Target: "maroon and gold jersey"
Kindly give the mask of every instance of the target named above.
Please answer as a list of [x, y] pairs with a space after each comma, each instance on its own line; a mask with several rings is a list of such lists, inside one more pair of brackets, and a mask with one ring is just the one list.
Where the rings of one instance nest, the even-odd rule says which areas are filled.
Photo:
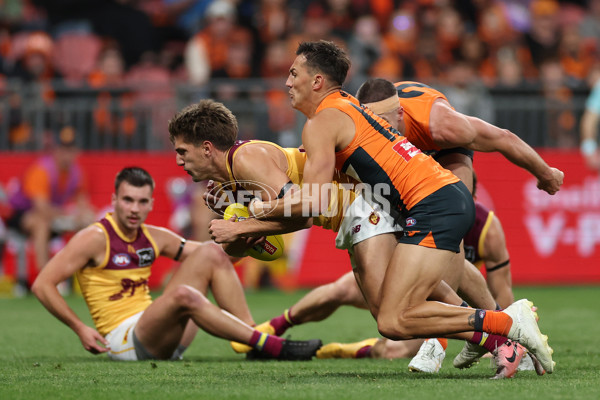
[[152, 264], [159, 255], [159, 249], [144, 224], [140, 227], [134, 240], [128, 240], [118, 227], [111, 213], [107, 213], [103, 219], [94, 224], [103, 230], [106, 240], [106, 250], [104, 260], [100, 265], [93, 267], [86, 267], [77, 271], [77, 278], [81, 287], [81, 291], [89, 309], [97, 330], [103, 335], [107, 334], [118, 326], [122, 321], [135, 314], [146, 309], [152, 302], [149, 292], [148, 281]]
[[[344, 188], [342, 184], [347, 185], [346, 188], [354, 186], [357, 182], [348, 176], [336, 170], [333, 177], [328, 209], [327, 216], [321, 214], [313, 220], [314, 225], [337, 232], [341, 224], [345, 211], [354, 200], [356, 196], [355, 192]], [[244, 146], [254, 144], [261, 144], [275, 147], [285, 155], [287, 162], [287, 169], [286, 173], [292, 183], [302, 186], [303, 180], [303, 172], [306, 159], [306, 154], [303, 149], [295, 148], [283, 148], [274, 143], [265, 141], [255, 140], [249, 140], [247, 141], [236, 141], [234, 145], [228, 150], [227, 157], [227, 168], [230, 181], [236, 181], [233, 172], [233, 164], [238, 150]]]
[[484, 246], [486, 236], [494, 216], [494, 212], [488, 209], [479, 202], [475, 202], [475, 210], [476, 212], [475, 221], [470, 231], [465, 235], [464, 240], [465, 258], [472, 263], [480, 267], [482, 263], [482, 259], [485, 257]]
[[336, 168], [356, 179], [369, 185], [377, 191], [376, 185], [386, 184], [387, 193], [381, 193], [395, 208], [409, 210], [420, 201], [442, 187], [459, 181], [457, 177], [442, 167], [432, 158], [424, 154], [384, 120], [375, 115], [371, 110], [359, 104], [358, 100], [343, 91], [330, 94], [324, 99], [317, 109], [317, 113], [327, 108], [334, 108], [343, 112], [353, 119], [356, 132], [354, 138], [346, 148], [336, 153]]

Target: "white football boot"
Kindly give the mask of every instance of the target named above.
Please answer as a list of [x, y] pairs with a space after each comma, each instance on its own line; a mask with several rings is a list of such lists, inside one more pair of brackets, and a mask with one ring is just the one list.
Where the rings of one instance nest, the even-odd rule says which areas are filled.
[[408, 366], [409, 370], [414, 372], [437, 373], [440, 369], [445, 356], [445, 351], [440, 343], [437, 339], [433, 338], [427, 340], [422, 344], [414, 358], [410, 362]]

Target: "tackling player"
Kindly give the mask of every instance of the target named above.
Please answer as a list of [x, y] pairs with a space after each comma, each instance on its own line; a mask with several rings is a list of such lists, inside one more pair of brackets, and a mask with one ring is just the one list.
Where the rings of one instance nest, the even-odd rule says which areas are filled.
[[[427, 300], [433, 289], [439, 284], [443, 271], [450, 266], [462, 265], [464, 257], [460, 250], [460, 242], [474, 220], [474, 207], [469, 191], [456, 177], [419, 151], [398, 132], [352, 97], [340, 90], [350, 64], [344, 52], [332, 42], [301, 42], [287, 81], [293, 106], [308, 117], [301, 136], [307, 153], [302, 190], [292, 200], [300, 200], [291, 206], [291, 216], [300, 216], [307, 205], [309, 210], [327, 203], [328, 193], [310, 197], [309, 190], [330, 182], [334, 169], [338, 169], [373, 187], [383, 183], [391, 190], [384, 197], [393, 206], [390, 210], [405, 228], [389, 264], [385, 269], [375, 271], [371, 266], [357, 270], [357, 280], [377, 321], [380, 334], [395, 340], [422, 337], [443, 337], [476, 341], [477, 337], [488, 334], [504, 335], [521, 343], [537, 356], [547, 372], [553, 372], [552, 350], [547, 344], [547, 338], [540, 333], [529, 300], [520, 300], [503, 311], [478, 310], [474, 311]], [[288, 204], [267, 204], [257, 201], [253, 206], [260, 217], [268, 207], [271, 219], [286, 215]]]
[[[170, 138], [177, 154], [177, 163], [197, 181], [211, 178], [221, 182], [237, 183], [231, 188], [261, 191], [262, 196], [281, 197], [285, 200], [291, 183], [301, 184], [306, 159], [303, 151], [298, 149], [283, 149], [272, 143], [260, 141], [235, 141], [237, 134], [237, 123], [233, 114], [221, 104], [210, 100], [202, 100], [197, 104], [189, 106], [177, 114], [169, 123]], [[346, 216], [346, 205], [338, 190], [332, 190], [332, 199], [327, 208], [328, 219], [322, 214], [314, 218], [316, 224], [335, 230], [340, 226], [337, 243], [348, 243], [353, 266], [360, 267], [367, 262], [372, 266], [376, 264], [387, 265], [396, 243], [395, 237], [388, 233], [397, 230], [390, 216], [381, 210], [376, 210], [366, 204], [361, 196], [354, 198], [353, 192], [348, 195], [355, 213], [352, 219]], [[295, 219], [285, 219], [278, 221], [259, 221], [252, 219], [235, 223], [221, 221], [231, 230], [243, 225], [246, 232], [249, 226], [256, 227], [262, 236], [298, 229], [290, 224]], [[435, 294], [431, 297], [458, 305], [463, 302], [450, 290], [450, 300]], [[354, 282], [356, 305], [366, 305]], [[347, 182], [348, 178], [336, 173], [335, 182]], [[358, 221], [364, 224], [364, 229], [356, 230], [350, 229]], [[492, 338], [489, 342], [501, 346], [506, 340], [500, 342], [500, 338]], [[268, 323], [261, 328], [272, 329]], [[355, 215], [358, 208], [360, 215]], [[491, 299], [492, 308], [495, 302]]]

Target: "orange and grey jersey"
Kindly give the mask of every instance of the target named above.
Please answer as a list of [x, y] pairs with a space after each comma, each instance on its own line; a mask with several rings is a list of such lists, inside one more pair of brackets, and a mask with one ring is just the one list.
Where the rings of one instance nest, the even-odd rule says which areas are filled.
[[396, 207], [398, 211], [409, 210], [420, 201], [442, 187], [459, 181], [457, 177], [442, 167], [432, 158], [424, 154], [384, 120], [375, 115], [371, 110], [359, 104], [358, 100], [344, 92], [340, 91], [331, 94], [324, 99], [317, 109], [317, 113], [327, 108], [335, 108], [345, 113], [353, 120], [355, 127], [355, 136], [347, 147], [336, 153], [336, 168], [361, 182], [367, 184], [391, 203], [393, 211]]
[[104, 336], [117, 327], [122, 321], [135, 314], [146, 309], [152, 302], [149, 292], [148, 281], [152, 264], [159, 255], [158, 247], [144, 224], [140, 227], [134, 240], [128, 240], [117, 225], [112, 214], [108, 212], [105, 217], [94, 225], [100, 227], [104, 233], [106, 241], [106, 250], [104, 260], [100, 265], [93, 267], [86, 267], [76, 272], [83, 296], [87, 304], [97, 330]]
[[[336, 170], [333, 178], [327, 215], [320, 215], [313, 219], [313, 224], [337, 232], [341, 224], [346, 209], [354, 200], [356, 195], [351, 189], [357, 182], [350, 177]], [[287, 162], [287, 169], [286, 174], [292, 183], [302, 186], [303, 180], [303, 173], [306, 160], [306, 155], [303, 149], [295, 148], [283, 148], [274, 143], [265, 141], [253, 140], [247, 141], [237, 141], [228, 152], [227, 159], [227, 166], [230, 180], [235, 181], [236, 179], [233, 173], [233, 164], [237, 151], [242, 147], [251, 144], [271, 145], [281, 151], [285, 155]]]
[[478, 202], [475, 202], [475, 221], [469, 232], [465, 235], [464, 240], [465, 258], [477, 266], [480, 267], [485, 256], [484, 246], [486, 237], [494, 216], [494, 212], [490, 210]]
[[434, 143], [430, 129], [430, 115], [433, 104], [438, 99], [448, 100], [442, 93], [424, 84], [410, 81], [402, 81], [394, 84], [397, 89], [400, 105], [404, 108], [405, 136], [408, 140], [422, 151], [429, 154], [442, 149]]

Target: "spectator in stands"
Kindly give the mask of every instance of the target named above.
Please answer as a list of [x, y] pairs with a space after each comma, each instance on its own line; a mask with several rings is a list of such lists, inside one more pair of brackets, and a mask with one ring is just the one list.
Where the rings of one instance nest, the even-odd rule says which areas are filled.
[[555, 147], [563, 148], [563, 149], [576, 147], [577, 143], [577, 137], [575, 129], [576, 125], [576, 120], [574, 112], [573, 97], [573, 92], [567, 83], [568, 81], [558, 59], [549, 59], [540, 64], [540, 81], [544, 98], [544, 105], [543, 109], [546, 116], [546, 144]]
[[600, 0], [589, 0], [587, 3], [588, 8], [582, 21], [579, 26], [581, 36], [595, 46], [597, 54], [600, 53]]
[[493, 102], [488, 90], [484, 85], [478, 74], [474, 69], [472, 65], [462, 60], [457, 60], [448, 67], [447, 79], [447, 84], [442, 91], [456, 110], [464, 114], [470, 115], [484, 120], [490, 123], [495, 123], [495, 110]]
[[580, 126], [581, 143], [580, 148], [582, 154], [588, 167], [594, 170], [600, 171], [600, 153], [598, 150], [598, 132], [600, 128], [600, 64], [596, 64], [590, 73], [589, 78], [590, 85], [593, 85], [592, 91], [587, 99], [584, 113], [581, 119]]
[[241, 34], [238, 32], [245, 29], [236, 25], [236, 10], [232, 4], [225, 0], [216, 0], [207, 8], [205, 17], [206, 27], [199, 32], [187, 43], [184, 56], [184, 59], [190, 83], [197, 85], [204, 85], [212, 75], [213, 71], [221, 70], [226, 67], [228, 54], [228, 49], [231, 43], [232, 36]]
[[19, 79], [25, 83], [35, 83], [40, 85], [40, 97], [47, 103], [51, 103], [54, 99], [55, 95], [51, 83], [51, 79], [57, 79], [61, 77], [55, 69], [52, 58], [54, 46], [52, 38], [46, 33], [42, 31], [36, 31], [29, 34], [26, 39], [24, 48], [17, 61], [12, 77]]
[[41, 268], [48, 262], [49, 254], [48, 243], [53, 235], [76, 231], [92, 222], [94, 218], [94, 213], [88, 199], [86, 184], [83, 172], [76, 160], [78, 150], [76, 144], [75, 132], [72, 127], [66, 126], [60, 132], [55, 143], [51, 144], [49, 154], [42, 156], [26, 169], [21, 179], [16, 181], [8, 190], [9, 199], [13, 212], [6, 223], [9, 227], [22, 231], [31, 238], [34, 248], [37, 267]]
[[531, 20], [531, 24], [530, 31], [524, 36], [529, 49], [533, 61], [536, 67], [540, 68], [541, 64], [549, 58], [556, 57], [559, 48], [560, 34], [558, 19], [560, 12], [560, 6], [557, 0], [535, 0], [530, 4]]

